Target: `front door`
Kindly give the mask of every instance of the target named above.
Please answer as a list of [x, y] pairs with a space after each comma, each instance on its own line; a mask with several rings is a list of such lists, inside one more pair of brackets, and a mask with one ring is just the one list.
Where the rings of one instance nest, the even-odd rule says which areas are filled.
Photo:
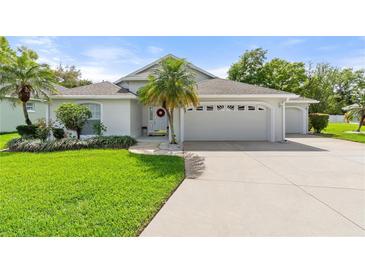
[[167, 133], [167, 115], [165, 109], [164, 109], [160, 107], [149, 107], [148, 112], [149, 110], [148, 117], [149, 115], [148, 128], [148, 134], [151, 135], [166, 135]]

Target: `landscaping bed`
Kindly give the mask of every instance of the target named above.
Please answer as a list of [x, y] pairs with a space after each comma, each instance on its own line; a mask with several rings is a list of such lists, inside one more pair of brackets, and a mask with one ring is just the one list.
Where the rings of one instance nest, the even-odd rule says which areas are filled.
[[44, 153], [0, 152], [0, 170], [1, 174], [0, 187], [0, 236], [137, 236], [184, 178], [184, 163], [182, 157], [137, 155], [130, 153], [126, 150], [97, 149]]

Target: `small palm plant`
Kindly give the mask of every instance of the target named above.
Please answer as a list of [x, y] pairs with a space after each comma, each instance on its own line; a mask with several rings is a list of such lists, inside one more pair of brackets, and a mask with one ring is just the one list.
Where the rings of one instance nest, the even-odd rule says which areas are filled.
[[357, 131], [358, 132], [360, 132], [361, 128], [364, 123], [365, 117], [365, 90], [364, 90], [355, 95], [354, 100], [357, 103], [346, 107], [342, 109], [347, 112], [345, 114], [345, 118], [348, 122], [349, 121], [356, 117], [357, 118], [359, 119], [359, 125]]
[[57, 92], [55, 88], [56, 79], [53, 73], [47, 65], [41, 65], [36, 62], [38, 57], [35, 52], [25, 48], [19, 49], [20, 55], [14, 55], [12, 60], [6, 63], [0, 63], [0, 100], [6, 96], [15, 96], [22, 102], [22, 106], [26, 125], [32, 125], [26, 106], [26, 104], [32, 96], [36, 98], [42, 98], [49, 100], [50, 93]]
[[192, 105], [196, 107], [199, 103], [198, 97], [196, 93], [196, 84], [194, 74], [188, 69], [186, 60], [178, 59], [172, 57], [168, 57], [162, 61], [159, 66], [148, 78], [148, 83], [138, 90], [139, 99], [144, 105], [161, 106], [166, 110], [169, 126], [169, 140], [171, 144], [176, 144], [176, 138], [174, 132], [174, 110], [178, 108], [184, 108]]

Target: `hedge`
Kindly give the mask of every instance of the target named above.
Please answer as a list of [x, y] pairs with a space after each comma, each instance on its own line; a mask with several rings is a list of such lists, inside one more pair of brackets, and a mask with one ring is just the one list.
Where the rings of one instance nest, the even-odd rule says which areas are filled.
[[138, 142], [135, 139], [129, 136], [101, 136], [99, 137], [95, 137], [83, 140], [73, 139], [67, 138], [59, 140], [46, 141], [42, 141], [38, 139], [29, 140], [29, 139], [16, 138], [9, 141], [6, 145], [9, 151], [18, 152], [50, 152], [55, 151], [76, 150], [83, 149], [106, 148], [128, 148]]
[[320, 133], [323, 129], [327, 127], [329, 118], [329, 116], [328, 114], [320, 113], [310, 113], [309, 115], [310, 123], [314, 129], [316, 133]]

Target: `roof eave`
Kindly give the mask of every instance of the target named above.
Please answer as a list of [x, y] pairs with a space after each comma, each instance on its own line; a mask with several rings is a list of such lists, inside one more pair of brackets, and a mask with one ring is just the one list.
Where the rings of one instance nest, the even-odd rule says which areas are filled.
[[131, 94], [126, 94], [124, 95], [59, 95], [51, 96], [51, 99], [93, 99], [135, 99], [139, 98], [135, 95]]
[[206, 99], [222, 99], [227, 98], [232, 99], [239, 98], [237, 99], [244, 98], [298, 98], [299, 96], [295, 94], [221, 94], [219, 95], [199, 95], [199, 98]]

